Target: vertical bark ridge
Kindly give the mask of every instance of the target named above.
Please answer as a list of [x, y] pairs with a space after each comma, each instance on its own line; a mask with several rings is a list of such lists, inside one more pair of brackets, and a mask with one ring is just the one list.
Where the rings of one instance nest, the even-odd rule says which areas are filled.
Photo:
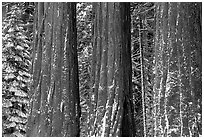
[[[34, 35], [35, 37], [34, 46], [33, 58], [32, 63], [33, 67], [31, 73], [31, 74], [36, 75], [32, 77], [33, 84], [31, 86], [31, 92], [32, 92], [30, 96], [31, 96], [30, 99], [31, 106], [30, 107], [30, 114], [34, 116], [32, 117], [30, 116], [28, 121], [29, 125], [27, 129], [28, 129], [28, 134], [33, 134], [31, 133], [32, 131], [35, 135], [38, 130], [38, 126], [39, 116], [40, 110], [39, 112], [40, 107], [40, 103], [37, 102], [40, 102], [41, 93], [40, 86], [41, 88], [40, 82], [41, 84], [41, 68], [38, 67], [41, 67], [42, 53], [42, 47], [39, 46], [41, 45], [43, 40], [42, 36], [44, 28], [43, 9], [43, 3], [36, 4], [37, 8], [38, 6], [38, 11], [36, 11], [36, 13], [38, 16], [36, 18], [36, 22], [35, 29], [39, 29], [39, 31]], [[35, 126], [30, 126], [30, 124], [34, 125]]]

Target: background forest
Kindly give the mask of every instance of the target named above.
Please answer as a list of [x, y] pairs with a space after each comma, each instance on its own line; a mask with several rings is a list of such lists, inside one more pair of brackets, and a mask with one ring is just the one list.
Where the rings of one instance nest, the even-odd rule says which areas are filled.
[[156, 3], [150, 2], [112, 3], [91, 3], [87, 2], [75, 3], [66, 3], [2, 2], [2, 137], [45, 136], [78, 136], [82, 137], [99, 136], [130, 136], [139, 137], [168, 136], [172, 137], [191, 136], [202, 136], [202, 130], [202, 7], [202, 3]]

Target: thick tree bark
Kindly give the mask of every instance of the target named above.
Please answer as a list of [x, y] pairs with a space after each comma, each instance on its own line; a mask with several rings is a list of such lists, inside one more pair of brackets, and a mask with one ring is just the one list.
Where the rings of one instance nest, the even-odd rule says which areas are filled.
[[95, 3], [93, 8], [95, 13], [94, 32], [93, 52], [92, 65], [92, 80], [91, 103], [89, 129], [89, 136], [135, 136], [132, 102], [131, 77], [131, 60], [130, 37], [130, 9], [129, 3]]
[[34, 27], [34, 36], [33, 59], [31, 73], [33, 75], [31, 87], [30, 102], [30, 116], [28, 120], [27, 132], [27, 136], [79, 136], [79, 123], [80, 113], [79, 98], [78, 75], [78, 69], [76, 41], [76, 7], [75, 3], [36, 3], [36, 9]]
[[154, 94], [154, 100], [155, 104], [154, 111], [155, 113], [153, 117], [154, 123], [154, 136], [199, 136], [202, 130], [201, 125], [201, 113], [202, 108], [201, 104], [202, 100], [202, 91], [201, 78], [202, 74], [201, 43], [201, 3], [157, 3], [156, 12], [156, 23], [155, 56], [155, 71]]

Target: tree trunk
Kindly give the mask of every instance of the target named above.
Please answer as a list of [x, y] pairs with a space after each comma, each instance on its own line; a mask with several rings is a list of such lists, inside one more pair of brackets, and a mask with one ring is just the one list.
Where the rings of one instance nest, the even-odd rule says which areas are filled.
[[140, 68], [141, 74], [141, 87], [142, 101], [142, 105], [143, 121], [143, 134], [145, 138], [146, 136], [146, 106], [145, 99], [146, 93], [145, 95], [146, 90], [145, 87], [146, 81], [144, 77], [145, 76], [144, 65], [145, 67], [144, 62], [144, 51], [143, 47], [147, 46], [147, 30], [144, 30], [143, 24], [145, 24], [142, 22], [146, 21], [144, 16], [140, 15], [139, 18], [140, 16], [139, 32], [139, 36], [140, 40], [139, 40], [140, 56], [140, 60], [141, 70]]
[[27, 132], [27, 136], [79, 136], [79, 122], [80, 114], [79, 97], [78, 74], [77, 49], [76, 40], [76, 7], [75, 3], [51, 3], [37, 3], [36, 6], [34, 28], [34, 35], [33, 60], [32, 64], [31, 73], [33, 75], [30, 93], [30, 115], [28, 121]]
[[157, 3], [156, 10], [156, 21], [155, 56], [155, 67], [154, 98], [155, 105], [154, 110], [155, 113], [153, 117], [154, 123], [154, 136], [199, 136], [202, 130], [201, 125], [202, 121], [201, 120], [202, 108], [201, 104], [202, 100], [202, 88], [201, 81], [202, 71], [201, 46], [202, 48], [201, 41], [202, 37], [201, 36], [201, 3]]
[[92, 69], [91, 100], [89, 128], [89, 135], [92, 136], [135, 136], [132, 102], [131, 77], [131, 59], [130, 36], [130, 7], [129, 3], [95, 3], [93, 8], [95, 13], [94, 32], [93, 52], [92, 65]]

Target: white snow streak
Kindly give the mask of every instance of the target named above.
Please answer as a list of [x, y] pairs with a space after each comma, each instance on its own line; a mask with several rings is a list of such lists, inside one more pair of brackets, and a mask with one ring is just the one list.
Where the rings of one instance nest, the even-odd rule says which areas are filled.
[[106, 125], [106, 116], [107, 112], [105, 112], [105, 114], [103, 118], [103, 124], [102, 129], [102, 133], [101, 137], [104, 137], [105, 131], [106, 127], [105, 129]]
[[51, 91], [52, 93], [51, 89], [52, 90], [51, 87], [51, 85], [48, 93], [47, 101], [49, 105], [50, 101]]

